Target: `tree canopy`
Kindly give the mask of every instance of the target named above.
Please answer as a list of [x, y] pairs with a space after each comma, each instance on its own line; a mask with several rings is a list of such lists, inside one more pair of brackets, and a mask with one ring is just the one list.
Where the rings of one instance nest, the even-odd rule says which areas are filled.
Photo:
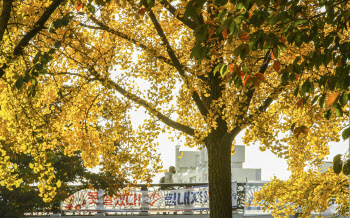
[[[160, 160], [156, 150], [156, 139], [160, 132], [176, 131], [187, 146], [208, 147], [211, 217], [231, 217], [231, 180], [230, 155], [234, 153], [234, 139], [242, 130], [246, 129], [244, 140], [247, 145], [260, 140], [262, 151], [268, 149], [280, 157], [287, 159], [293, 184], [302, 187], [315, 177], [305, 175], [316, 175], [317, 167], [329, 153], [328, 142], [339, 140], [338, 134], [345, 125], [342, 115], [348, 101], [349, 73], [348, 57], [349, 45], [348, 22], [350, 14], [348, 1], [303, 0], [295, 1], [270, 0], [254, 1], [226, 0], [206, 1], [202, 0], [166, 1], [143, 0], [139, 2], [130, 0], [114, 1], [95, 0], [79, 1], [21, 1], [3, 0], [1, 4], [0, 29], [1, 50], [0, 67], [1, 106], [0, 121], [1, 137], [1, 185], [10, 187], [20, 184], [21, 180], [15, 170], [17, 166], [9, 156], [9, 151], [21, 154], [29, 154], [34, 158], [29, 164], [34, 172], [38, 172], [39, 189], [47, 202], [55, 193], [56, 182], [52, 168], [47, 162], [48, 153], [58, 150], [69, 156], [80, 150], [85, 167], [102, 166], [102, 170], [113, 175], [132, 174], [136, 181], [150, 182], [152, 176], [160, 170]], [[131, 110], [144, 107], [147, 113], [141, 126], [134, 127], [131, 122]], [[336, 177], [326, 174], [316, 178], [333, 181]], [[290, 184], [275, 180], [276, 187]], [[293, 208], [282, 213], [296, 212]], [[286, 196], [282, 202], [289, 203]]]

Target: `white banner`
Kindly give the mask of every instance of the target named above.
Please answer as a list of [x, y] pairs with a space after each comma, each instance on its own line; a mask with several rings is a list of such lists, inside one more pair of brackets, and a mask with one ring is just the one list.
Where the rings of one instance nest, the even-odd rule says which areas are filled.
[[[125, 193], [119, 193], [111, 197], [105, 195], [104, 191], [100, 190], [96, 191], [92, 190], [81, 190], [68, 197], [65, 201], [61, 202], [61, 210], [66, 211], [84, 211], [107, 212], [130, 212], [153, 211], [173, 211], [196, 210], [205, 210], [209, 209], [209, 192], [208, 185], [203, 186], [198, 186], [185, 189], [171, 190], [138, 191], [129, 191]], [[237, 207], [237, 184], [235, 181], [232, 185], [232, 203], [233, 207]]]

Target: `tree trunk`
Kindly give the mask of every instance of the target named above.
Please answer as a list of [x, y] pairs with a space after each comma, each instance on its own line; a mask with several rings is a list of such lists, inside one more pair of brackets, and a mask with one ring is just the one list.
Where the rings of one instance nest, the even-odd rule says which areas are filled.
[[209, 195], [210, 217], [213, 218], [232, 218], [232, 204], [231, 181], [231, 143], [223, 143], [222, 140], [218, 140], [215, 136], [216, 140], [209, 140], [206, 144], [208, 149], [209, 175]]

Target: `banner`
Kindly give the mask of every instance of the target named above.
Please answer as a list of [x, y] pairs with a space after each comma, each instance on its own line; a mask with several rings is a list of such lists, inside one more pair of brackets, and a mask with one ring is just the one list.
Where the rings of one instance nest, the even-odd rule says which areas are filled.
[[[153, 211], [173, 211], [196, 210], [209, 210], [209, 190], [208, 185], [204, 186], [198, 186], [184, 189], [170, 190], [129, 191], [124, 193], [119, 193], [113, 196], [105, 196], [104, 190], [82, 190], [73, 194], [61, 203], [61, 210], [66, 211], [83, 211], [106, 212], [130, 212]], [[232, 206], [237, 208], [237, 184], [235, 181], [232, 185]]]

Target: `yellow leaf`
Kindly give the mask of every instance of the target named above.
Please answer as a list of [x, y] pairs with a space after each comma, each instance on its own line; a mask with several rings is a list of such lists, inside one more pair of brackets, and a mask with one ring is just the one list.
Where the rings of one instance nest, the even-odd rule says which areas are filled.
[[56, 185], [59, 189], [61, 186], [61, 181], [59, 179], [56, 184]]
[[182, 151], [180, 156], [177, 157], [180, 159], [183, 157], [183, 152]]

